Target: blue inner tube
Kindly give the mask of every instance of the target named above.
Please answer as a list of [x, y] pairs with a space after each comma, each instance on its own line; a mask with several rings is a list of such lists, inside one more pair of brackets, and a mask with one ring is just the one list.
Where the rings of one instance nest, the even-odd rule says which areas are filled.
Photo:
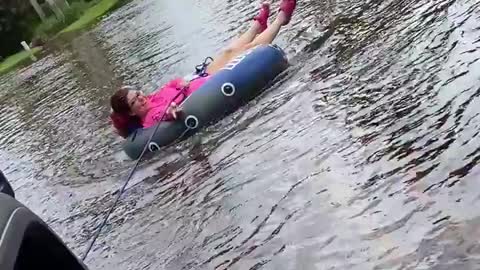
[[[181, 105], [182, 111], [181, 117], [175, 121], [163, 121], [157, 126], [137, 129], [124, 140], [123, 148], [126, 154], [132, 159], [138, 159], [147, 143], [149, 151], [153, 152], [176, 141], [184, 140], [195, 133], [201, 128], [231, 113], [259, 94], [282, 72], [288, 67], [288, 62], [284, 51], [276, 45], [260, 45], [246, 52], [233, 60], [225, 67], [215, 74], [198, 89], [183, 101]], [[148, 141], [154, 131], [152, 141]]]

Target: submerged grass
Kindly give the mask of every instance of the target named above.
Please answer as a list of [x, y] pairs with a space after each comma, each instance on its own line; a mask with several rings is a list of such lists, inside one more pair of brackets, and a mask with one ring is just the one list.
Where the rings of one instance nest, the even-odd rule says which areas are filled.
[[[6, 73], [11, 70], [29, 61], [31, 61], [30, 57], [30, 53], [26, 51], [22, 51], [20, 52], [10, 56], [2, 61], [0, 64], [0, 75]], [[39, 52], [41, 51], [41, 47], [36, 47], [31, 49], [34, 54]]]
[[64, 15], [64, 19], [60, 20], [54, 15], [49, 17], [43, 22], [36, 26], [33, 32], [34, 39], [39, 39], [43, 41], [43, 42], [47, 42], [49, 38], [57, 34], [63, 29], [76, 21], [96, 3], [94, 2], [87, 2], [84, 0], [78, 0], [71, 3], [70, 7], [63, 11]]
[[[113, 9], [118, 7], [129, 1], [127, 0], [100, 0], [88, 2], [84, 0], [78, 0], [70, 4], [70, 8], [64, 10], [65, 20], [59, 20], [54, 16], [49, 17], [46, 21], [38, 25], [33, 32], [34, 32], [34, 40], [39, 40], [43, 43], [48, 41], [51, 37], [56, 38], [68, 33], [81, 30], [95, 23], [100, 17]], [[10, 56], [0, 63], [0, 75], [6, 73], [30, 60], [30, 55], [27, 51], [23, 51]], [[33, 54], [41, 51], [41, 47], [36, 47], [32, 49]]]
[[82, 29], [87, 26], [96, 21], [98, 18], [106, 13], [115, 6], [121, 0], [103, 0], [86, 10], [80, 18], [76, 21], [61, 31], [59, 33], [63, 33], [75, 31]]

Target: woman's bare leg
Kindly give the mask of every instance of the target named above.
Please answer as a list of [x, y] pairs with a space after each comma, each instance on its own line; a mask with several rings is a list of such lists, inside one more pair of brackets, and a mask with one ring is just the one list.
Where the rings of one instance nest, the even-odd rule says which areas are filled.
[[277, 36], [281, 28], [286, 20], [286, 18], [283, 14], [283, 12], [280, 12], [275, 21], [263, 32], [253, 39], [253, 41], [245, 45], [244, 50], [260, 45], [264, 45], [272, 43], [273, 41]]
[[263, 3], [258, 15], [254, 19], [249, 29], [239, 37], [233, 40], [219, 55], [215, 57], [213, 62], [208, 66], [207, 71], [210, 75], [214, 73], [224, 66], [231, 60], [236, 56], [237, 56], [239, 52], [243, 51], [245, 46], [253, 41], [257, 35], [263, 32], [267, 27], [267, 22], [270, 12], [270, 7], [268, 3]]
[[244, 44], [238, 47], [229, 47], [209, 65], [207, 69], [207, 73], [213, 74], [222, 68], [227, 64], [235, 57], [248, 50], [249, 49], [259, 45], [263, 45], [270, 44], [276, 37], [280, 31], [281, 27], [289, 23], [294, 10], [296, 6], [296, 0], [282, 0], [280, 7], [280, 10], [275, 21], [267, 27], [267, 29], [259, 34], [249, 43]]
[[256, 36], [266, 30], [268, 25], [267, 25], [270, 12], [270, 3], [263, 3], [258, 14], [254, 19], [249, 29], [239, 37], [237, 39], [233, 40], [231, 44], [227, 46], [226, 50], [231, 49], [239, 49], [246, 45], [254, 40]]

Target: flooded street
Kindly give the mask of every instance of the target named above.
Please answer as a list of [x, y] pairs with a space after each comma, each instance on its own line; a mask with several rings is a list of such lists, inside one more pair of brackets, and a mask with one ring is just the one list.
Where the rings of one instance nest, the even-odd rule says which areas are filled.
[[[287, 52], [291, 65], [286, 77], [246, 106], [192, 138], [143, 162], [85, 263], [92, 269], [480, 269], [480, 165], [480, 2], [471, 0], [409, 0], [369, 1], [299, 0], [298, 11], [276, 41]], [[121, 150], [121, 139], [114, 135], [108, 122], [110, 96], [121, 83], [135, 85], [147, 92], [175, 77], [189, 73], [208, 56], [212, 56], [231, 39], [243, 31], [261, 3], [255, 1], [157, 0], [134, 0], [104, 19], [92, 30], [77, 37], [62, 49], [53, 49], [45, 58], [22, 70], [0, 77], [0, 168], [11, 181], [19, 200], [48, 222], [78, 256], [82, 255], [134, 163]], [[271, 10], [277, 10], [278, 0]]]

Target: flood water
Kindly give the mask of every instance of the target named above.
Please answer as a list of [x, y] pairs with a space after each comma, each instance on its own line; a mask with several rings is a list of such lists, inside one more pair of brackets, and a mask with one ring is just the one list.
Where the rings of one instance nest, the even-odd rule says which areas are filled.
[[[194, 137], [143, 162], [85, 263], [92, 269], [480, 269], [480, 187], [479, 180], [480, 142], [480, 2], [472, 0], [405, 0], [369, 1], [299, 0], [298, 12], [276, 41], [287, 53], [292, 64], [285, 78], [247, 105]], [[28, 67], [0, 78], [0, 168], [11, 181], [20, 200], [50, 224], [76, 254], [81, 256], [133, 164], [121, 150], [121, 140], [112, 133], [108, 123], [109, 97], [120, 83], [136, 85], [148, 92], [176, 76], [188, 74], [207, 56], [212, 56], [233, 37], [243, 31], [260, 3], [256, 1], [183, 0], [135, 0], [105, 18], [94, 28], [63, 47], [52, 49], [45, 58]]]

